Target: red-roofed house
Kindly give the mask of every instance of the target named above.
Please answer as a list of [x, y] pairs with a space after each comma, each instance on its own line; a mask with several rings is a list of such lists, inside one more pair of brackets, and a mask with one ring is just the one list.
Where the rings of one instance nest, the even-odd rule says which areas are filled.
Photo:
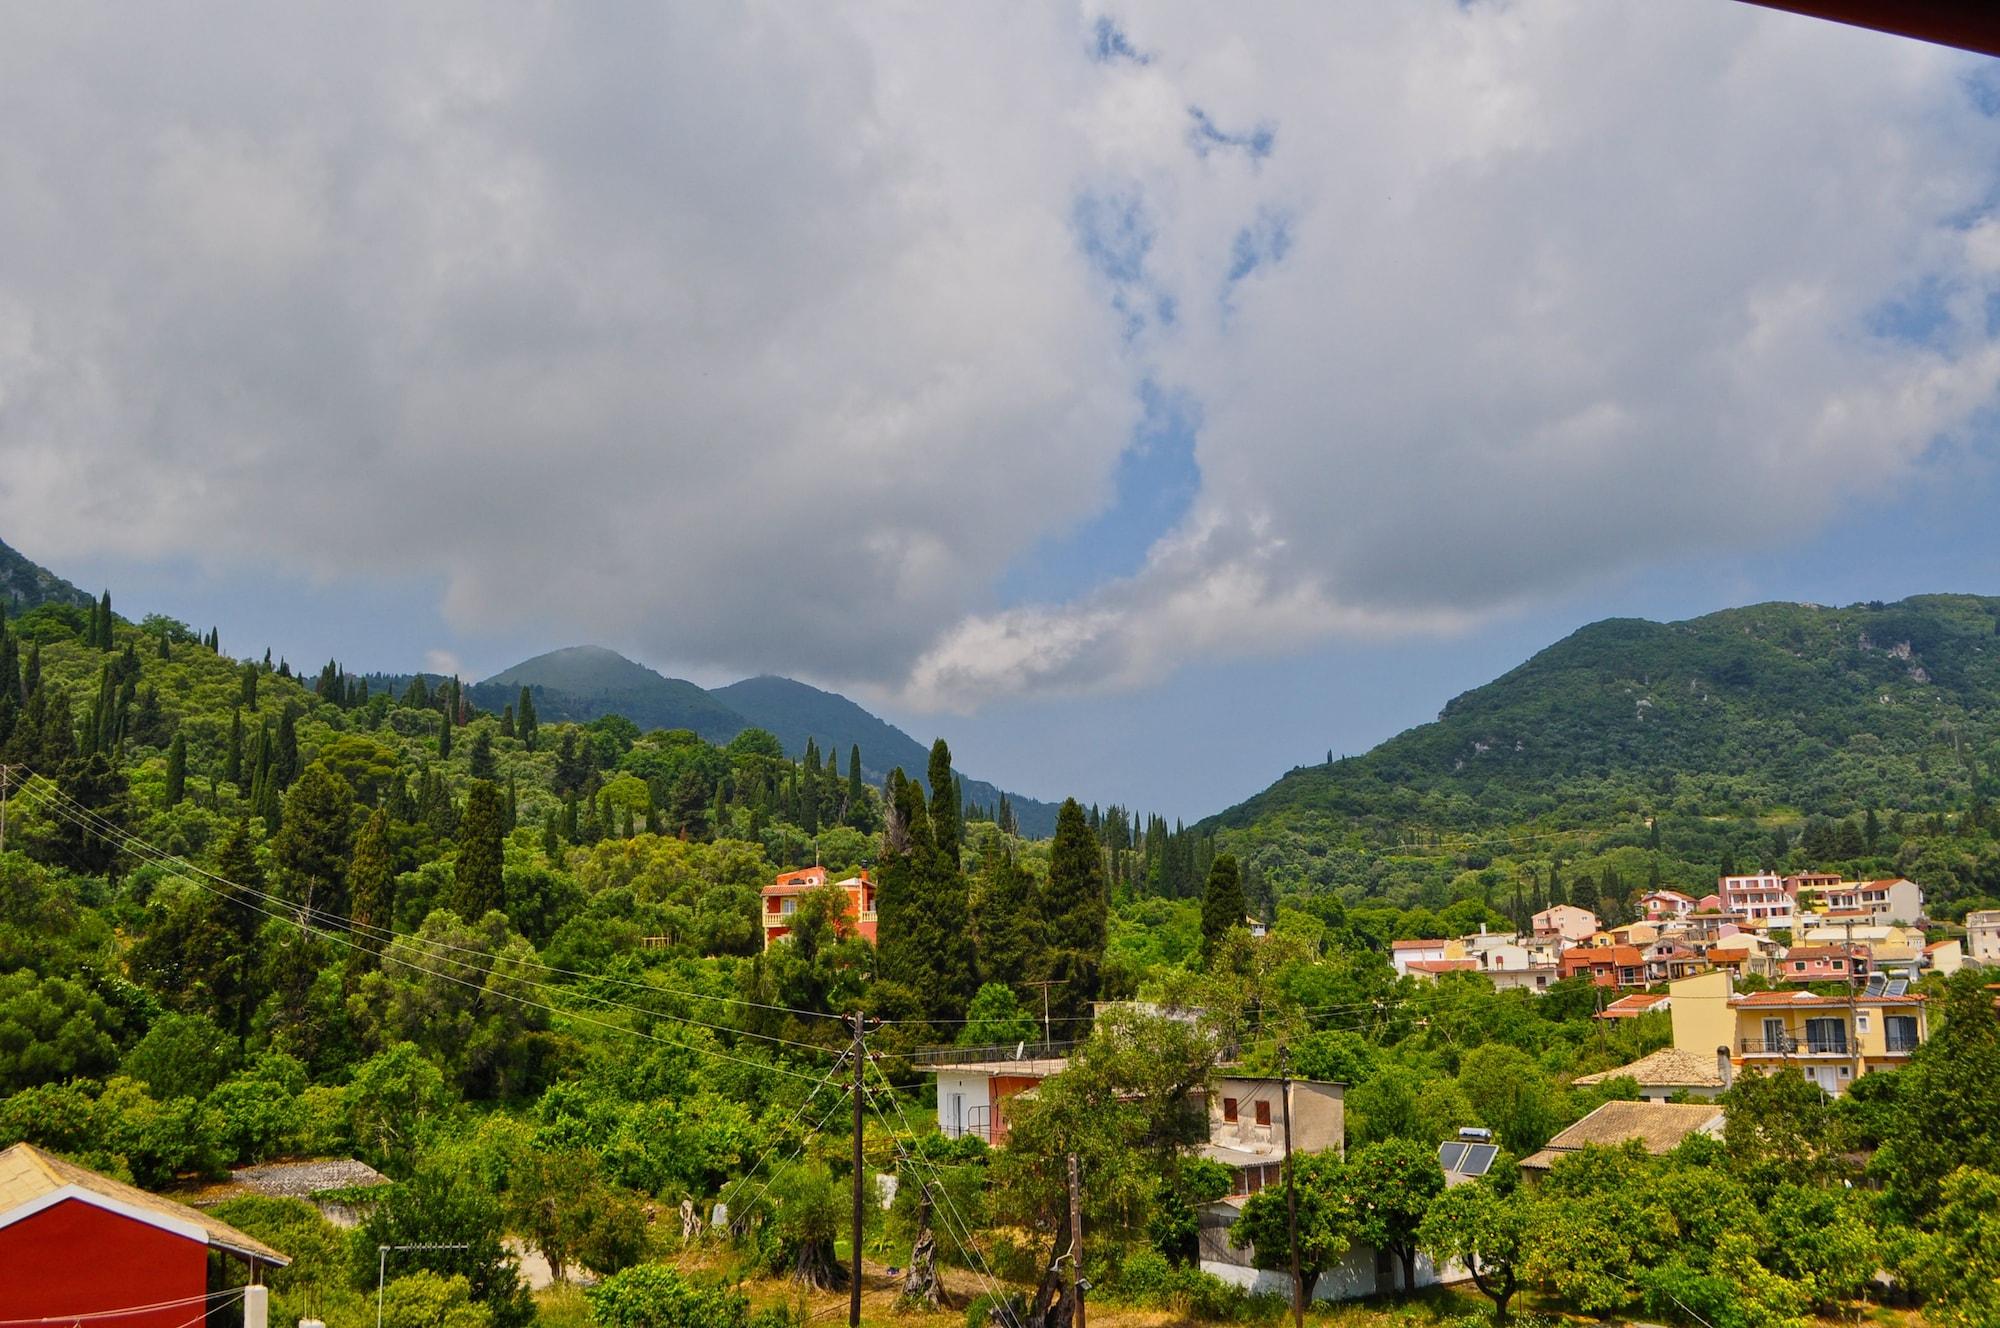
[[1399, 975], [1408, 975], [1411, 963], [1445, 960], [1451, 942], [1445, 939], [1406, 939], [1392, 942], [1390, 948], [1391, 963]]
[[[828, 883], [829, 873], [825, 867], [815, 866], [780, 874], [761, 891], [764, 940], [766, 948], [775, 940], [790, 934], [792, 917], [801, 898]], [[866, 869], [836, 883], [847, 894], [847, 908], [836, 928], [842, 935], [857, 934], [872, 944], [877, 935], [876, 889]]]
[[1444, 973], [1476, 971], [1479, 967], [1477, 961], [1470, 959], [1420, 959], [1407, 961], [1404, 966], [1407, 975], [1420, 981], [1435, 981], [1437, 975]]
[[1641, 1015], [1658, 1011], [1667, 1011], [1670, 1007], [1670, 997], [1662, 994], [1639, 993], [1618, 998], [1596, 1014], [1595, 1018], [1607, 1020], [1636, 1018]]
[[1677, 891], [1662, 889], [1650, 892], [1642, 896], [1639, 902], [1641, 910], [1648, 921], [1656, 922], [1683, 917], [1695, 910], [1695, 901], [1690, 897]]
[[1633, 946], [1610, 945], [1579, 947], [1566, 951], [1559, 962], [1562, 979], [1586, 974], [1594, 985], [1617, 988], [1642, 988], [1648, 985], [1645, 955]]
[[1839, 945], [1796, 945], [1787, 950], [1779, 966], [1779, 973], [1785, 981], [1800, 984], [1819, 982], [1845, 982], [1865, 979], [1869, 971], [1869, 947], [1858, 945], [1851, 948]]

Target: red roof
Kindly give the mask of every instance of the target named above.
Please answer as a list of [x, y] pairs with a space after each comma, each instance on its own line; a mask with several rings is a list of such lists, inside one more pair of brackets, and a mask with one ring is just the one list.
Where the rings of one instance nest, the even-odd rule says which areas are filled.
[[1469, 959], [1443, 960], [1410, 960], [1405, 967], [1412, 971], [1439, 973], [1471, 970], [1477, 967], [1476, 961]]
[[1392, 951], [1398, 951], [1444, 947], [1448, 943], [1443, 939], [1410, 939], [1393, 941], [1391, 945]]
[[1666, 995], [1636, 994], [1617, 999], [1609, 1004], [1598, 1014], [1599, 1018], [1631, 1018], [1666, 1007], [1670, 998]]

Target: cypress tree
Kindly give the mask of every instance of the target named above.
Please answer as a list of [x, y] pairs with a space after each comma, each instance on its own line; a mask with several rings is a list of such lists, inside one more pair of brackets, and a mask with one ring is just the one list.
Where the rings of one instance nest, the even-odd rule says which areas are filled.
[[165, 782], [165, 800], [169, 808], [176, 806], [185, 798], [186, 758], [186, 742], [183, 734], [176, 732], [168, 752]]
[[936, 846], [956, 870], [961, 860], [962, 828], [958, 788], [951, 769], [951, 754], [944, 738], [935, 739], [929, 755], [927, 782], [930, 793], [929, 817]]
[[272, 760], [272, 774], [280, 790], [289, 789], [299, 776], [301, 767], [296, 730], [297, 711], [295, 706], [288, 704], [281, 715], [277, 730], [276, 748]]
[[516, 710], [518, 736], [528, 751], [536, 750], [538, 735], [538, 720], [530, 688], [522, 686]]
[[468, 758], [469, 773], [476, 779], [493, 780], [497, 779], [497, 765], [490, 733], [483, 726], [475, 735], [469, 749]]
[[24, 702], [38, 694], [41, 688], [41, 646], [38, 640], [31, 643], [27, 660], [24, 670], [22, 687]]
[[819, 829], [819, 766], [818, 751], [814, 740], [809, 737], [805, 750], [802, 775], [798, 777], [799, 788], [798, 823], [807, 836], [816, 836]]
[[171, 661], [169, 637], [166, 631], [162, 630], [159, 634], [157, 640], [157, 657], [163, 661]]
[[253, 663], [246, 663], [242, 666], [239, 701], [240, 707], [255, 711], [258, 707], [258, 689], [259, 671]]
[[851, 744], [848, 767], [845, 819], [850, 828], [866, 830], [866, 796], [858, 744]]
[[484, 779], [471, 782], [459, 830], [459, 852], [456, 865], [452, 907], [464, 920], [475, 921], [503, 905], [504, 830], [505, 808], [498, 786]]
[[1204, 960], [1212, 955], [1214, 948], [1232, 929], [1244, 925], [1247, 908], [1237, 860], [1233, 855], [1224, 853], [1216, 857], [1207, 876], [1203, 895], [1201, 916]]
[[394, 865], [388, 841], [389, 815], [383, 808], [377, 808], [370, 814], [355, 839], [347, 876], [351, 915], [356, 927], [355, 941], [365, 955], [376, 955], [383, 947], [383, 939], [369, 929], [385, 932], [393, 927], [394, 891]]
[[505, 830], [510, 834], [518, 825], [518, 794], [516, 777], [510, 773], [507, 783], [505, 809]]
[[552, 864], [561, 862], [561, 839], [558, 826], [559, 814], [557, 808], [551, 807], [545, 813], [543, 820], [542, 850]]
[[1051, 990], [1051, 1008], [1074, 1020], [1083, 1014], [1097, 997], [1101, 982], [1101, 965], [1108, 931], [1108, 900], [1101, 856], [1083, 808], [1071, 797], [1060, 806], [1051, 853], [1048, 880], [1042, 894], [1040, 911], [1048, 937], [1046, 978], [1065, 984]]
[[440, 759], [449, 759], [452, 749], [452, 732], [453, 724], [450, 714], [445, 714], [441, 720], [437, 752]]
[[95, 644], [101, 649], [107, 651], [114, 649], [113, 620], [110, 592], [106, 589], [102, 594], [98, 608], [97, 621], [98, 638]]
[[1034, 878], [1008, 854], [994, 854], [988, 866], [977, 921], [977, 949], [982, 981], [1003, 983], [1016, 987], [1035, 978], [1046, 968], [1044, 928], [1036, 906]]
[[263, 916], [265, 877], [255, 849], [247, 819], [237, 819], [217, 852], [216, 873], [230, 885], [229, 897], [222, 905], [235, 939], [238, 973], [229, 1007], [231, 1025], [240, 1043], [247, 1038], [256, 998], [248, 974]]
[[510, 703], [504, 707], [499, 723], [500, 737], [515, 738], [515, 713], [514, 706]]
[[[348, 913], [347, 868], [351, 857], [355, 804], [352, 792], [345, 780], [316, 761], [304, 770], [283, 799], [280, 827], [272, 842], [272, 859], [282, 894], [308, 914], [342, 917]], [[276, 777], [266, 783], [266, 796], [276, 802]]]

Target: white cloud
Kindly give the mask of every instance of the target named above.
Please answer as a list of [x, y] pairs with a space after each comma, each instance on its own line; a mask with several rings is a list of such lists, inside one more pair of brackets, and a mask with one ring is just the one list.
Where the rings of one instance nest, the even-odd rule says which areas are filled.
[[[658, 659], [721, 670], [780, 669], [964, 709], [999, 695], [1141, 686], [1193, 658], [1287, 650], [1326, 636], [1452, 631], [1606, 573], [1797, 534], [1919, 471], [1933, 442], [1989, 403], [1999, 369], [1983, 311], [2000, 269], [1987, 203], [2000, 133], [1960, 86], [1970, 62], [1937, 49], [1740, 7], [1541, 0], [1460, 5], [1133, 6], [1115, 16], [1148, 62], [1089, 60], [1097, 8], [287, 8], [219, 16], [198, 6], [16, 10], [0, 59], [0, 515], [9, 539], [50, 559], [97, 551], [344, 576], [440, 575], [455, 625], [636, 641]], [[1146, 378], [1199, 403], [1201, 493], [1138, 573], [1063, 604], [996, 605], [991, 588], [1010, 561], [1102, 508]], [[1126, 206], [1146, 245], [1139, 275], [1119, 288], [1077, 243], [1079, 199]], [[1922, 342], [1873, 335], [1879, 309], [1916, 293], [1929, 302]]]

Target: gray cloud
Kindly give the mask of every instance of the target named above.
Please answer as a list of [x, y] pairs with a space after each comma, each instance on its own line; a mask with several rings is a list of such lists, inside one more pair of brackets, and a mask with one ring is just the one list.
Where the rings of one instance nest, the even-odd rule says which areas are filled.
[[[1590, 578], [1711, 547], [1760, 548], [1904, 479], [1990, 399], [2000, 366], [1983, 314], [2000, 262], [1987, 207], [2000, 125], [1978, 112], [1953, 54], [1747, 9], [1529, 0], [1500, 5], [1140, 6], [1113, 15], [1125, 58], [1109, 59], [1099, 10], [936, 7], [13, 7], [0, 28], [0, 515], [12, 540], [52, 558], [95, 550], [348, 576], [438, 573], [455, 624], [634, 637], [657, 657], [720, 669], [777, 668], [956, 708], [1030, 690], [1142, 686], [1190, 658], [1289, 649], [1327, 635], [1452, 631]], [[997, 606], [990, 589], [1007, 563], [1105, 504], [1145, 378], [1199, 403], [1202, 493], [1139, 574], [1068, 603]], [[1115, 235], [1130, 271], [1079, 235], [1088, 200], [1114, 200], [1144, 233]], [[1921, 341], [1872, 334], [1879, 309], [1916, 291], [1929, 306]]]

